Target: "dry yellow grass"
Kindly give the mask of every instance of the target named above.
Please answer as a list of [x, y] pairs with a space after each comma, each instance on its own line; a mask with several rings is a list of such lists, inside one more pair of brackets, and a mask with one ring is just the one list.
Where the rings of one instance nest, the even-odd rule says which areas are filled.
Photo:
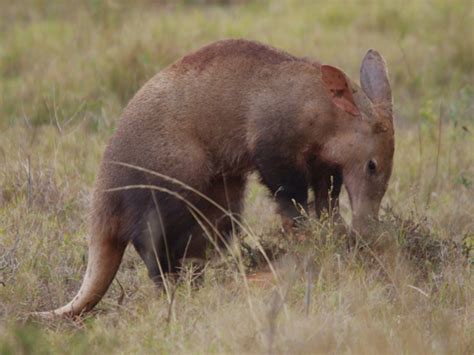
[[[80, 1], [74, 2], [32, 0], [17, 2], [0, 0], [0, 353], [237, 353], [474, 354], [474, 285], [472, 275], [474, 232], [474, 101], [473, 6], [470, 0], [348, 2], [336, 1], [188, 1], [170, 2]], [[200, 288], [192, 288], [187, 272], [179, 284], [170, 286], [175, 298], [154, 288], [143, 265], [132, 249], [128, 250], [116, 280], [95, 313], [82, 320], [39, 323], [26, 321], [27, 312], [63, 305], [77, 291], [85, 268], [87, 216], [91, 189], [103, 149], [126, 102], [148, 77], [186, 52], [208, 42], [227, 37], [257, 39], [294, 53], [338, 65], [357, 79], [360, 60], [368, 47], [377, 48], [387, 59], [394, 89], [397, 131], [394, 173], [384, 203], [385, 234], [376, 242], [361, 250], [347, 250], [343, 240], [334, 237], [327, 221], [312, 221], [305, 231], [307, 242], [295, 243], [285, 239], [265, 190], [253, 180], [247, 191], [245, 219], [253, 232], [239, 236], [233, 250], [243, 256], [238, 264], [229, 254], [224, 259], [212, 253]], [[250, 272], [266, 265], [255, 246], [255, 237], [267, 248], [287, 252], [275, 265], [280, 280], [264, 287], [243, 281], [241, 267]], [[343, 213], [348, 214], [347, 201], [343, 197]]]

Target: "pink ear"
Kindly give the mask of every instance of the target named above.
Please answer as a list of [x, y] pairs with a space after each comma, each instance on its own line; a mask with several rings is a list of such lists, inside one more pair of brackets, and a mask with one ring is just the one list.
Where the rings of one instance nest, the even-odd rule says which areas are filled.
[[361, 114], [355, 103], [353, 97], [351, 88], [347, 78], [345, 74], [339, 69], [332, 66], [326, 65], [321, 66], [322, 79], [324, 86], [327, 90], [330, 96], [333, 103], [339, 108], [350, 114], [356, 116]]

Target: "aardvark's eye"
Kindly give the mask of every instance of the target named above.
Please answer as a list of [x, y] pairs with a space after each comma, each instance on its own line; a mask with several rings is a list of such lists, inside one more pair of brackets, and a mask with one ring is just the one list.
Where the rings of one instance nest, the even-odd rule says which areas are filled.
[[375, 160], [373, 159], [372, 159], [368, 161], [367, 166], [367, 173], [370, 175], [375, 175], [377, 171], [377, 164]]

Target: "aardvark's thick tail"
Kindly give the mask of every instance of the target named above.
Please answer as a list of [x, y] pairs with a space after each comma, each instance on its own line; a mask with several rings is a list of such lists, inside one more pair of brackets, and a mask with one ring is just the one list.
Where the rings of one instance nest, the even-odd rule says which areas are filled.
[[45, 319], [53, 319], [59, 317], [72, 317], [81, 314], [90, 310], [99, 302], [106, 292], [113, 280], [121, 262], [127, 243], [120, 243], [114, 238], [110, 238], [110, 236], [92, 236], [89, 248], [89, 255], [87, 267], [83, 282], [76, 296], [66, 305], [52, 311], [40, 312], [33, 313], [32, 316]]

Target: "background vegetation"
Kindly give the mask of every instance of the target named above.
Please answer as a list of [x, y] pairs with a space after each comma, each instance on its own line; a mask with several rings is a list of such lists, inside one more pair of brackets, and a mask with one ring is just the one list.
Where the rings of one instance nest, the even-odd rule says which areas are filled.
[[[15, 1], [0, 0], [0, 353], [178, 352], [387, 353], [474, 353], [474, 286], [472, 277], [474, 225], [474, 83], [474, 6], [471, 0], [290, 1], [106, 1], [94, 0], [62, 1], [35, 0]], [[124, 106], [138, 88], [155, 73], [184, 54], [216, 39], [239, 37], [265, 42], [300, 56], [308, 56], [343, 68], [356, 80], [361, 60], [367, 48], [377, 48], [388, 61], [395, 99], [397, 135], [394, 173], [384, 203], [383, 217], [387, 232], [375, 243], [363, 249], [348, 251], [334, 235], [329, 222], [312, 220], [301, 243], [290, 242], [282, 235], [266, 192], [253, 181], [249, 187], [245, 215], [252, 232], [239, 237], [234, 249], [242, 258], [211, 258], [201, 289], [192, 288], [186, 278], [176, 286], [170, 284], [171, 293], [157, 291], [147, 277], [145, 267], [130, 248], [117, 278], [96, 314], [83, 320], [41, 324], [25, 321], [27, 312], [62, 305], [77, 291], [85, 269], [87, 217], [91, 189], [103, 150]], [[257, 242], [287, 253], [277, 266], [278, 280], [244, 282], [242, 267], [249, 273], [265, 266], [255, 247]]]

